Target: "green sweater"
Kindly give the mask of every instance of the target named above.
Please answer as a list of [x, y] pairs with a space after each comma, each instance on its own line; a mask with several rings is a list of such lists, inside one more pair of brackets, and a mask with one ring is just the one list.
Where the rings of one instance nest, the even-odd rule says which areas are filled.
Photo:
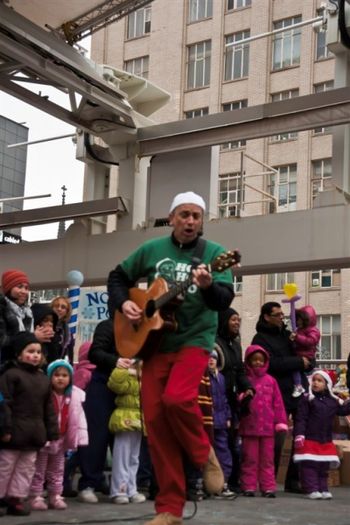
[[[156, 277], [161, 277], [169, 281], [183, 282], [187, 279], [191, 272], [192, 257], [195, 249], [182, 249], [173, 243], [171, 237], [167, 236], [147, 241], [120, 264], [122, 268], [131, 281], [135, 282], [145, 276], [148, 280], [148, 286]], [[194, 346], [203, 348], [209, 352], [213, 349], [217, 327], [217, 312], [210, 309], [205, 303], [200, 290], [193, 283], [187, 290], [183, 303], [176, 309], [175, 316], [177, 323], [177, 328], [175, 332], [166, 332], [163, 338], [160, 351], [165, 353], [177, 351], [184, 346]], [[207, 264], [226, 250], [218, 244], [207, 240], [202, 258], [203, 262]], [[230, 270], [220, 272], [213, 272], [213, 281], [231, 284], [233, 278]]]

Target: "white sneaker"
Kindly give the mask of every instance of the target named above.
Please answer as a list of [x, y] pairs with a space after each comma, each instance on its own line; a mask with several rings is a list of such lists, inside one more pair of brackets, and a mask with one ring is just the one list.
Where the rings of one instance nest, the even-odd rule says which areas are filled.
[[319, 491], [315, 491], [313, 492], [308, 494], [307, 496], [309, 499], [316, 500], [322, 499], [322, 495]]
[[305, 389], [301, 386], [303, 385], [295, 385], [292, 393], [292, 397], [296, 398], [301, 396], [305, 391]]
[[322, 499], [332, 499], [333, 497], [332, 493], [328, 491], [326, 491], [321, 493]]
[[142, 503], [146, 501], [146, 498], [144, 494], [140, 493], [137, 493], [130, 497], [130, 502], [133, 503]]
[[128, 504], [129, 502], [129, 498], [125, 495], [120, 495], [118, 496], [114, 496], [116, 497], [112, 498], [112, 502], [115, 504], [120, 504], [118, 505], [124, 504]]
[[229, 489], [226, 483], [225, 482], [223, 490], [219, 493], [214, 494], [214, 499], [232, 499], [235, 497], [235, 493]]
[[93, 488], [89, 487], [78, 492], [78, 500], [85, 503], [98, 503], [98, 498], [95, 493]]

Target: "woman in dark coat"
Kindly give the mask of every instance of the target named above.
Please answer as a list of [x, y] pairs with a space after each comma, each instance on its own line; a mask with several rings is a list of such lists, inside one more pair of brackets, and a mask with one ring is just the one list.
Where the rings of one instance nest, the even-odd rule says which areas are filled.
[[251, 398], [254, 392], [247, 377], [242, 359], [242, 348], [240, 342], [240, 317], [237, 311], [232, 308], [219, 313], [219, 318], [218, 331], [214, 348], [218, 354], [218, 368], [225, 378], [226, 389], [226, 393], [232, 415], [232, 424], [229, 430], [229, 446], [232, 457], [232, 471], [228, 483], [229, 487], [234, 491], [238, 491], [239, 479], [240, 450], [238, 443], [238, 434], [237, 430], [239, 418], [239, 411], [237, 399], [238, 394], [244, 393], [247, 399]]

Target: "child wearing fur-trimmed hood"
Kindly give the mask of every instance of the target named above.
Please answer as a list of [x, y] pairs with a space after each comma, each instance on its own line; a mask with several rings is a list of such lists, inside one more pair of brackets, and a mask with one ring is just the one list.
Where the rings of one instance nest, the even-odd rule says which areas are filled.
[[331, 378], [325, 370], [315, 370], [311, 376], [309, 392], [304, 394], [299, 402], [295, 421], [294, 434], [295, 453], [293, 457], [294, 461], [300, 463], [300, 476], [302, 488], [310, 499], [331, 499], [332, 495], [328, 487], [328, 474], [329, 468], [339, 466], [339, 460], [335, 446], [332, 441], [332, 423], [335, 415], [350, 415], [350, 403], [346, 403], [333, 393]]

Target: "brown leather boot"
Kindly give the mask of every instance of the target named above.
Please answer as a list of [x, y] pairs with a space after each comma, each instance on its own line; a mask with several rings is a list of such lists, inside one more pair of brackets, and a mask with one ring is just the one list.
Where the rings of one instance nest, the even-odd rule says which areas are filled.
[[144, 525], [183, 525], [183, 521], [181, 517], [174, 516], [173, 514], [166, 512], [162, 513], [160, 513], [155, 516], [151, 521], [147, 521]]
[[223, 490], [224, 486], [224, 476], [221, 467], [214, 451], [213, 447], [211, 447], [209, 453], [208, 460], [203, 469], [203, 480], [204, 486], [206, 490], [209, 494], [214, 494], [219, 493]]

